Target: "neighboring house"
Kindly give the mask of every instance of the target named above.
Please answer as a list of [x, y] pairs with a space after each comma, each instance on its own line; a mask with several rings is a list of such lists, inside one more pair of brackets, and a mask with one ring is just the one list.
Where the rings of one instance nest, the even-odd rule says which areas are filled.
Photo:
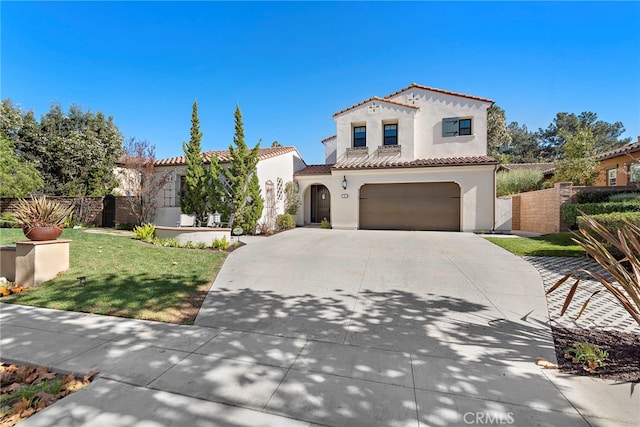
[[[259, 160], [257, 166], [257, 173], [264, 202], [263, 214], [259, 222], [275, 220], [276, 215], [284, 213], [284, 187], [287, 182], [292, 181], [295, 172], [304, 168], [306, 165], [296, 147], [275, 147], [263, 148], [259, 149]], [[157, 160], [155, 164], [156, 173], [167, 174], [168, 178], [167, 183], [158, 196], [158, 206], [154, 223], [161, 226], [176, 226], [181, 212], [179, 205], [179, 197], [184, 189], [184, 178], [186, 174], [185, 156]], [[220, 165], [224, 168], [229, 168], [229, 150], [211, 151], [203, 153], [205, 165], [210, 163], [212, 156], [216, 156]]]
[[502, 171], [506, 171], [508, 172], [516, 170], [540, 170], [543, 174], [543, 181], [550, 181], [554, 177], [555, 173], [555, 167], [554, 163], [521, 163], [517, 164], [500, 164], [498, 167], [498, 172]]
[[138, 171], [127, 168], [126, 166], [128, 158], [125, 154], [116, 164], [114, 171], [114, 176], [117, 182], [117, 186], [112, 190], [112, 194], [118, 196], [130, 196], [138, 194], [140, 186], [140, 176]]
[[494, 229], [496, 212], [495, 185], [496, 160], [487, 155], [487, 109], [494, 103], [489, 99], [413, 84], [383, 98], [373, 97], [333, 114], [337, 129], [336, 134], [322, 141], [325, 148], [325, 164], [308, 166], [295, 174], [303, 202], [297, 218], [298, 225], [321, 222], [325, 217], [336, 229], [388, 229], [477, 231]]
[[629, 144], [619, 148], [602, 153], [596, 156], [598, 163], [598, 174], [593, 185], [598, 186], [625, 186], [634, 183], [640, 183], [640, 135], [637, 142]]

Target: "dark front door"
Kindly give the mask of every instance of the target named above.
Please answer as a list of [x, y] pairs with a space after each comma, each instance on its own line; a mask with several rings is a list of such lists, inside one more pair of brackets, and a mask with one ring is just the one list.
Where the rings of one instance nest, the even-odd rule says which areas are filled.
[[113, 195], [109, 195], [103, 198], [103, 205], [102, 226], [111, 228], [115, 227], [116, 200]]
[[320, 223], [324, 219], [330, 222], [330, 194], [328, 189], [323, 185], [313, 185], [311, 188], [311, 223]]

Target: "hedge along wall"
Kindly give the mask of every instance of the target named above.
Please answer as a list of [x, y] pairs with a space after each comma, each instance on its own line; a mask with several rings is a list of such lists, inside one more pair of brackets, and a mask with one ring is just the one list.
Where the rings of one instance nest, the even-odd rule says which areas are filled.
[[[103, 223], [104, 197], [88, 197], [47, 196], [47, 198], [58, 201], [64, 206], [68, 206], [73, 205], [75, 210], [74, 215], [74, 221], [89, 224], [101, 227], [109, 225]], [[125, 196], [119, 196], [115, 198], [116, 205], [115, 218], [115, 224], [136, 224], [137, 220], [131, 209], [131, 205]], [[0, 198], [0, 212], [5, 213], [15, 212], [19, 198]], [[30, 200], [27, 196], [26, 200]]]
[[570, 182], [565, 183], [558, 183], [550, 189], [527, 192], [511, 196], [512, 202], [512, 229], [516, 230], [547, 234], [568, 231], [576, 223], [572, 218], [569, 223], [563, 220], [561, 213], [561, 207], [577, 203], [582, 200], [608, 200], [608, 196], [614, 193], [618, 193], [639, 191], [640, 187], [636, 185], [616, 187], [573, 186]]
[[575, 228], [578, 224], [577, 218], [581, 216], [580, 211], [590, 216], [594, 215], [615, 213], [628, 212], [640, 212], [640, 202], [636, 201], [626, 201], [622, 202], [610, 202], [594, 203], [572, 204], [567, 204], [561, 207], [561, 217], [570, 227]]

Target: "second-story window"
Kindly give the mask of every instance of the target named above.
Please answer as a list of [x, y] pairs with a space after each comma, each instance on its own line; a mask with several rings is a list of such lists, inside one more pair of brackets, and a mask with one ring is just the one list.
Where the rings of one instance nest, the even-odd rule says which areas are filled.
[[472, 135], [472, 118], [460, 118], [456, 117], [454, 118], [444, 118], [442, 122], [442, 137], [448, 137], [464, 135]]
[[397, 133], [397, 124], [385, 124], [384, 127], [384, 136], [383, 145], [396, 145], [398, 144]]
[[471, 119], [460, 119], [459, 124], [459, 135], [471, 135]]
[[358, 126], [353, 128], [353, 147], [366, 147], [366, 126]]

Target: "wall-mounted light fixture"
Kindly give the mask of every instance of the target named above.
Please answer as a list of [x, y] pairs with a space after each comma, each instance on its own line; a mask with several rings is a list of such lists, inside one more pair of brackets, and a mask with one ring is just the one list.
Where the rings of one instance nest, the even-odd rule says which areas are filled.
[[345, 190], [347, 189], [347, 183], [346, 176], [343, 176], [343, 179], [341, 183], [342, 184], [342, 188]]

